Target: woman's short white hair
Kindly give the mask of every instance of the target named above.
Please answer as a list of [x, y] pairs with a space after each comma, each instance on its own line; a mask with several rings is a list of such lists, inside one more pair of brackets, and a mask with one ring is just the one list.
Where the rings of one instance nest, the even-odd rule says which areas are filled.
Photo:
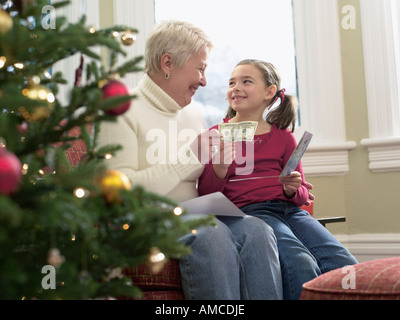
[[161, 57], [167, 53], [171, 55], [173, 61], [178, 68], [183, 67], [187, 62], [193, 53], [195, 53], [206, 47], [208, 47], [210, 51], [213, 46], [211, 41], [207, 35], [199, 28], [188, 22], [173, 20], [163, 21], [155, 25], [146, 42], [145, 57], [145, 72], [152, 74], [161, 72]]

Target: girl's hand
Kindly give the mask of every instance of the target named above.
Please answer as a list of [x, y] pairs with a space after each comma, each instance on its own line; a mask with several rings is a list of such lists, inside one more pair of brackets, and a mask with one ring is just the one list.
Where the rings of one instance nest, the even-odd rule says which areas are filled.
[[221, 180], [225, 179], [228, 171], [229, 166], [232, 164], [235, 159], [235, 144], [232, 142], [226, 142], [221, 141], [220, 146], [215, 148], [214, 156], [212, 160], [214, 173]]
[[194, 140], [190, 147], [198, 159], [201, 164], [208, 164], [212, 159], [214, 155], [213, 151], [215, 146], [219, 146], [222, 135], [218, 130], [213, 129], [212, 131], [207, 130], [198, 135], [197, 139]]
[[[313, 201], [315, 198], [315, 196], [309, 192], [309, 196], [308, 200], [305, 204], [306, 206], [310, 206], [311, 204], [312, 203], [309, 201]], [[306, 186], [308, 190], [312, 190], [313, 189], [313, 185], [311, 183], [305, 182]]]
[[288, 176], [282, 177], [280, 177], [278, 181], [283, 184], [283, 190], [285, 194], [288, 198], [292, 198], [300, 187], [302, 183], [301, 173], [294, 171]]

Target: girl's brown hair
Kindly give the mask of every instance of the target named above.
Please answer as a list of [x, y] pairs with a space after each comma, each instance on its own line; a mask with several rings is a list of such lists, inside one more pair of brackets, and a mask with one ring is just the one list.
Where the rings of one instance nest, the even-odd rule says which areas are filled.
[[[279, 128], [284, 129], [291, 127], [291, 131], [294, 132], [296, 123], [298, 102], [297, 97], [290, 95], [285, 95], [283, 100], [279, 106], [267, 113], [266, 118], [266, 122], [277, 125]], [[276, 96], [271, 101], [271, 103], [281, 96], [281, 78], [278, 71], [273, 64], [259, 60], [251, 59], [247, 59], [239, 62], [236, 66], [243, 65], [255, 65], [262, 73], [267, 86], [275, 85], [277, 89]], [[225, 118], [233, 118], [236, 114], [236, 112], [230, 105]]]

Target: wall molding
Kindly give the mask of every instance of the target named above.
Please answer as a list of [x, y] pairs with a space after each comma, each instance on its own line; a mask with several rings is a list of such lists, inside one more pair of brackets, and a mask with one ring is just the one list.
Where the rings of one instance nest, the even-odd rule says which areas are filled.
[[357, 144], [352, 141], [336, 144], [311, 144], [302, 159], [302, 163], [304, 172], [307, 177], [316, 176], [336, 176], [343, 175], [349, 172], [349, 151], [356, 148]]
[[343, 235], [335, 235], [336, 239], [342, 243], [357, 259], [359, 263], [374, 260], [392, 257], [396, 257], [400, 256], [400, 233], [395, 234], [391, 233], [386, 234], [365, 234]]
[[400, 138], [394, 137], [395, 138], [371, 139], [365, 139], [361, 141], [361, 145], [368, 148], [369, 154], [369, 162], [370, 160], [369, 168], [372, 172], [377, 173], [387, 172], [400, 171]]

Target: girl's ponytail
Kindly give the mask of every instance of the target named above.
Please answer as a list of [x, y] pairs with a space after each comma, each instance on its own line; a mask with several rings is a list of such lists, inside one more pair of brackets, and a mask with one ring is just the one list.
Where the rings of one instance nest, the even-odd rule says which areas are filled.
[[270, 124], [274, 124], [281, 129], [285, 129], [290, 127], [291, 131], [294, 132], [296, 123], [298, 102], [296, 97], [289, 95], [284, 95], [285, 89], [277, 91], [275, 100], [271, 104], [269, 108], [271, 108], [274, 103], [279, 99], [281, 99], [281, 104], [277, 107], [271, 111], [267, 113], [266, 117], [266, 121]]
[[230, 105], [225, 116], [225, 118], [231, 118], [235, 117], [236, 113], [236, 112]]

